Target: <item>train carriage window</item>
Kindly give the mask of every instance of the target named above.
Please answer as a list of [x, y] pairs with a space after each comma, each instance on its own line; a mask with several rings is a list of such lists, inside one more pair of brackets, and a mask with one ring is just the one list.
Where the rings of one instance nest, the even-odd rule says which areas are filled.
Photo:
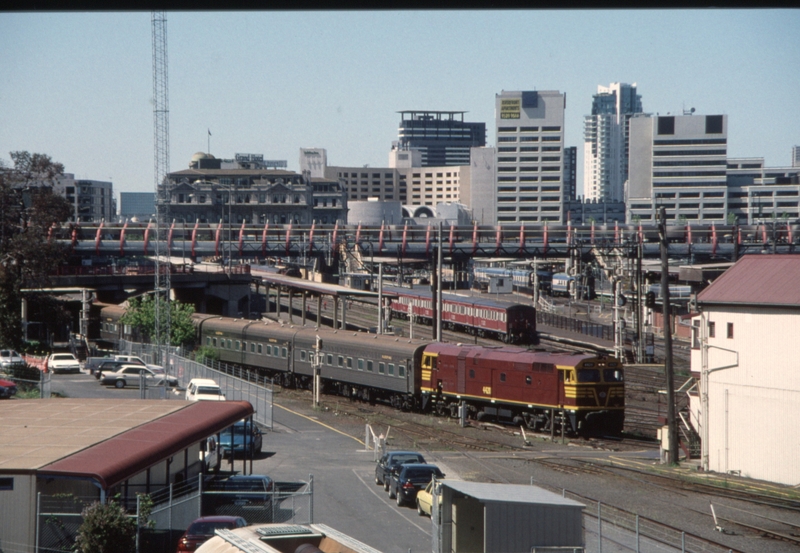
[[388, 366], [388, 375], [393, 376], [394, 374], [395, 365], [393, 363], [389, 363]]
[[476, 374], [474, 369], [470, 369], [469, 372], [469, 377], [473, 379], [474, 379]]
[[344, 367], [344, 357], [342, 356], [338, 356], [338, 367]]
[[272, 356], [272, 347], [271, 345], [267, 345], [266, 351], [266, 355], [271, 356]]
[[623, 382], [623, 373], [621, 370], [613, 369], [603, 369], [603, 378], [605, 382]]
[[525, 380], [526, 384], [529, 385], [532, 383], [532, 379], [530, 375], [526, 375]]
[[369, 372], [373, 372], [373, 362], [372, 360], [368, 360], [367, 363], [367, 369]]
[[506, 382], [506, 374], [504, 373], [500, 373], [500, 377], [499, 378], [501, 382]]
[[587, 369], [583, 368], [577, 370], [577, 382], [600, 382], [600, 374], [599, 370], [595, 369]]
[[[286, 358], [287, 358], [287, 354], [288, 352], [286, 347], [283, 347], [281, 351], [281, 357]], [[276, 350], [277, 352], [277, 347]]]
[[262, 354], [263, 352], [263, 345], [259, 343], [258, 346], [258, 354]]
[[301, 350], [300, 353], [300, 357], [301, 361], [306, 361], [306, 352], [305, 350]]
[[327, 365], [332, 366], [333, 366], [333, 358], [332, 354], [328, 354], [327, 357]]
[[210, 337], [206, 337], [206, 345], [209, 346], [211, 345], [211, 339]]
[[242, 342], [242, 351], [247, 352], [247, 348], [248, 344], [247, 342]]
[[255, 343], [251, 343], [250, 346], [250, 351], [251, 353], [255, 353], [256, 351], [256, 345]]
[[399, 365], [398, 368], [398, 376], [401, 377], [405, 377], [405, 366], [403, 365]]
[[380, 362], [379, 365], [379, 374], [385, 374], [385, 364], [382, 362]]
[[240, 351], [241, 343], [238, 339], [235, 343], [236, 348], [235, 346], [236, 351]]
[[359, 371], [363, 371], [364, 369], [364, 359], [359, 358], [357, 361], [357, 368]]
[[227, 347], [228, 349], [232, 349], [232, 342], [231, 340], [227, 340]]
[[351, 357], [347, 357], [347, 367], [348, 369], [352, 369], [353, 367], [353, 360]]

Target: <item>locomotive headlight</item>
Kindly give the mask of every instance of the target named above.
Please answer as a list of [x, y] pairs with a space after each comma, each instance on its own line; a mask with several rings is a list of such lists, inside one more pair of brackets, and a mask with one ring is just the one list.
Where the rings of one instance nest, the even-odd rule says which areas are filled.
[[600, 392], [599, 395], [600, 398], [604, 398], [606, 397], [606, 393], [604, 392]]

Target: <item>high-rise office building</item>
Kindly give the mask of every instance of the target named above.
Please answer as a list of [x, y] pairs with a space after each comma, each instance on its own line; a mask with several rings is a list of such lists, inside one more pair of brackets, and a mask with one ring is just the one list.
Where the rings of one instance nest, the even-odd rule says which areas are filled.
[[432, 167], [462, 165], [470, 165], [470, 148], [486, 146], [486, 123], [464, 122], [464, 111], [400, 111], [401, 119], [398, 131], [398, 140], [394, 146], [400, 150], [417, 149], [421, 154], [422, 167]]
[[636, 84], [613, 83], [608, 87], [598, 86], [598, 92], [593, 96], [592, 113], [584, 117], [584, 197], [598, 201], [622, 201], [624, 194], [624, 184], [628, 177], [629, 143], [629, 120], [634, 114], [642, 112], [641, 96], [637, 94]]
[[727, 184], [727, 115], [661, 115], [639, 114], [630, 119], [630, 171], [625, 200], [628, 212], [628, 221], [656, 222], [656, 213], [661, 206], [665, 207], [669, 220], [682, 220], [688, 223], [711, 222], [724, 222], [726, 218]]
[[502, 91], [496, 98], [495, 122], [497, 135], [496, 180], [497, 200], [496, 223], [531, 222], [563, 222], [563, 204], [566, 193], [563, 178], [564, 116], [566, 95], [557, 91]]

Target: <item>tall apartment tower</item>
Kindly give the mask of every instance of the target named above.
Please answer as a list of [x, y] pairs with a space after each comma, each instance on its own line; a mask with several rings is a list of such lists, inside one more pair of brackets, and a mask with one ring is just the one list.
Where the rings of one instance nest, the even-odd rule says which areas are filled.
[[793, 146], [792, 151], [792, 161], [791, 166], [794, 167], [800, 167], [800, 146]]
[[593, 96], [592, 113], [584, 117], [584, 194], [587, 199], [611, 201], [622, 201], [624, 194], [624, 184], [628, 177], [629, 143], [629, 120], [634, 114], [642, 112], [641, 96], [637, 94], [636, 84], [613, 83], [608, 87], [598, 86], [598, 92]]
[[470, 148], [486, 146], [486, 123], [478, 123], [464, 122], [464, 111], [400, 111], [401, 119], [398, 131], [398, 141], [394, 145], [396, 149], [404, 150], [415, 149], [421, 151], [422, 167], [432, 167], [462, 165], [470, 165]]
[[497, 161], [496, 166], [497, 212], [497, 223], [534, 222], [563, 222], [563, 205], [566, 194], [563, 177], [564, 118], [566, 95], [557, 91], [503, 91], [496, 95], [496, 109], [495, 113]]
[[692, 114], [683, 115], [661, 115], [639, 114], [630, 120], [630, 176], [626, 192], [627, 222], [655, 223], [657, 210], [662, 206], [666, 208], [667, 219], [692, 223], [724, 223], [726, 219], [727, 185], [727, 115], [696, 115]]

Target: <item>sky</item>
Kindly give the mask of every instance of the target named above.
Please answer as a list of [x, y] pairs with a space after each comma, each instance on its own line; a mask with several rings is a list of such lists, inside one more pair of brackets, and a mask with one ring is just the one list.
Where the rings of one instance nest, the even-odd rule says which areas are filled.
[[[696, 115], [728, 114], [728, 157], [761, 157], [771, 167], [791, 165], [791, 147], [800, 144], [800, 9], [624, 10], [564, 10], [167, 12], [169, 86], [170, 172], [186, 169], [194, 152], [209, 152], [226, 160], [238, 153], [258, 153], [271, 160], [287, 160], [289, 170], [298, 171], [300, 148], [326, 147], [330, 166], [386, 167], [402, 110], [466, 111], [465, 120], [487, 123], [487, 145], [495, 145], [494, 96], [504, 90], [557, 90], [566, 94], [565, 145], [578, 148], [578, 191], [582, 191], [583, 123], [599, 85], [636, 82], [645, 113], [678, 114], [695, 107]], [[34, 12], [0, 13], [0, 160], [10, 166], [10, 151], [24, 150], [48, 155], [79, 179], [112, 180], [116, 196], [120, 192], [149, 192], [155, 189], [151, 13], [137, 12]]]

